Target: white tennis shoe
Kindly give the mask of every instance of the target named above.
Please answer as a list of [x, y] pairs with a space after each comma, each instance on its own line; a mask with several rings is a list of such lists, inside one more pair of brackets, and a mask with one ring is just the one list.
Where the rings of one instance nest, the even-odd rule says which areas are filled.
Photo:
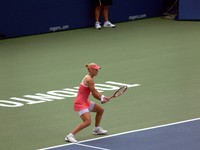
[[103, 26], [106, 27], [113, 28], [117, 27], [109, 21], [105, 21]]
[[93, 129], [93, 134], [96, 135], [102, 135], [107, 133], [107, 130], [105, 130], [101, 127], [98, 127]]
[[68, 134], [65, 138], [65, 142], [66, 141], [73, 143], [75, 143], [79, 142], [75, 139], [74, 135], [69, 134], [69, 136]]
[[98, 20], [95, 24], [95, 28], [97, 29], [101, 29], [100, 21], [99, 23]]

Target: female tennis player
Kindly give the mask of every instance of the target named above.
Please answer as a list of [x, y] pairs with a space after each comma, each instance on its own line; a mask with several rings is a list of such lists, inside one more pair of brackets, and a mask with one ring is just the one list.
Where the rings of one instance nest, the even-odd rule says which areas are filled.
[[91, 92], [93, 96], [93, 97], [99, 100], [104, 103], [108, 102], [109, 100], [109, 98], [99, 93], [95, 88], [94, 79], [92, 79], [96, 76], [97, 76], [99, 69], [101, 69], [101, 67], [94, 63], [89, 63], [91, 64], [87, 64], [86, 67], [88, 71], [88, 73], [83, 79], [79, 86], [79, 89], [77, 97], [75, 98], [74, 105], [74, 110], [78, 112], [79, 112], [80, 118], [81, 118], [83, 122], [78, 125], [72, 130], [70, 134], [69, 134], [65, 137], [65, 141], [71, 142], [73, 143], [77, 143], [77, 141], [74, 136], [80, 131], [91, 124], [91, 117], [90, 112], [94, 112], [96, 113], [95, 122], [95, 126], [93, 130], [93, 134], [98, 135], [105, 134], [108, 132], [99, 126], [101, 121], [101, 120], [104, 110], [101, 106], [89, 100], [88, 99]]

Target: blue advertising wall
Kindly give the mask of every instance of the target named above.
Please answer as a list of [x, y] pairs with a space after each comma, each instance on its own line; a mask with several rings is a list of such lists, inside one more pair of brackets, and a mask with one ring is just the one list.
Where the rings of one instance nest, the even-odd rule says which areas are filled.
[[[0, 35], [4, 35], [6, 38], [11, 37], [22, 36], [36, 34], [51, 32], [81, 28], [86, 27], [90, 27], [94, 25], [94, 7], [93, 0], [0, 0]], [[163, 0], [113, 0], [113, 4], [109, 10], [109, 16], [111, 21], [115, 23], [144, 18], [154, 17], [161, 16], [163, 8]]]
[[178, 19], [181, 20], [200, 20], [200, 0], [179, 0], [179, 12]]

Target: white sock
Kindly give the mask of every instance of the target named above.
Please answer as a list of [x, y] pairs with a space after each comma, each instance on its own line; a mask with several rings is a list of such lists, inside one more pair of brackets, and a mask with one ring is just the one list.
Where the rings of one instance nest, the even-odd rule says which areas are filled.
[[69, 135], [70, 136], [74, 136], [71, 132]]
[[97, 131], [99, 127], [100, 126], [96, 127], [95, 126], [94, 130]]

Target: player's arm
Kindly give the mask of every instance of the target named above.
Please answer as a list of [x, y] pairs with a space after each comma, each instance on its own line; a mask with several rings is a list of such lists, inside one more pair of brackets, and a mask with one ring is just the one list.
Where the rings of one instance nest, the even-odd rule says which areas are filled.
[[99, 99], [97, 100], [101, 100], [101, 98], [102, 94], [101, 94], [95, 89], [94, 80], [92, 78], [88, 78], [87, 80], [88, 86], [94, 98]]
[[105, 102], [109, 101], [109, 99], [103, 95], [98, 92], [95, 88], [94, 80], [93, 79], [89, 77], [88, 79], [87, 77], [87, 80], [88, 86], [94, 98], [95, 98], [101, 101]]

